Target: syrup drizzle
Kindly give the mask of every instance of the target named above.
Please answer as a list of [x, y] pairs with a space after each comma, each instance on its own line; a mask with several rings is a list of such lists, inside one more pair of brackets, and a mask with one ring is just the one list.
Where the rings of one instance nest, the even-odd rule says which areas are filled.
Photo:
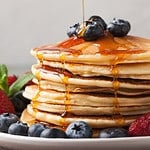
[[[32, 102], [33, 108], [36, 108], [37, 104], [38, 103], [36, 103], [38, 98], [39, 98], [41, 91], [41, 79], [40, 70], [37, 70], [35, 73], [35, 77], [38, 81], [38, 88], [36, 93], [32, 99], [33, 103]], [[43, 55], [41, 53], [37, 53], [36, 57], [37, 57], [39, 62], [42, 67], [43, 64]]]
[[123, 116], [120, 113], [120, 108], [118, 96], [118, 91], [120, 84], [118, 80], [119, 73], [118, 64], [118, 63], [124, 59], [125, 59], [126, 55], [122, 54], [119, 54], [115, 56], [117, 57], [113, 60], [111, 68], [111, 72], [113, 76], [113, 79], [112, 84], [114, 92], [113, 107], [113, 115], [112, 117], [115, 121], [117, 125], [117, 126], [121, 126], [123, 125], [125, 121]]
[[69, 76], [68, 76], [64, 73], [65, 67], [65, 54], [64, 53], [60, 53], [60, 59], [62, 66], [62, 72], [60, 73], [64, 76], [60, 76], [61, 79], [65, 87], [65, 98], [64, 102], [65, 106], [65, 110], [64, 113], [62, 113], [60, 117], [61, 117], [60, 120], [61, 125], [64, 127], [66, 126], [66, 124], [64, 116], [66, 116], [69, 111], [71, 110], [70, 101], [70, 93], [68, 81], [69, 80]]
[[[123, 38], [122, 39], [125, 43], [123, 44], [116, 41], [114, 39], [110, 34], [106, 33], [105, 37], [102, 38], [96, 41], [92, 42], [85, 42], [90, 44], [89, 45], [89, 46], [93, 44], [93, 45], [97, 45], [97, 47], [99, 50], [96, 54], [98, 53], [104, 55], [125, 55], [138, 54], [143, 53], [146, 51], [140, 49], [133, 43]], [[72, 37], [62, 42], [57, 44], [58, 45], [50, 46], [41, 47], [34, 49], [37, 51], [42, 51], [47, 50], [58, 53], [64, 53], [69, 54], [67, 53], [74, 55], [74, 56], [78, 56], [84, 54], [84, 50], [82, 46], [81, 45], [81, 49], [75, 49], [72, 47], [85, 43], [84, 39], [83, 41], [83, 38]]]

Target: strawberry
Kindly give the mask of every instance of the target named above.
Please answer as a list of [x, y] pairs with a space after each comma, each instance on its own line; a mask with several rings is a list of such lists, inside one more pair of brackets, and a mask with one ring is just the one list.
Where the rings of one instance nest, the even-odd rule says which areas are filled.
[[133, 121], [129, 127], [128, 134], [131, 136], [150, 136], [150, 111], [148, 114], [147, 112], [144, 116], [143, 114], [140, 118], [137, 118], [134, 122]]
[[[8, 76], [8, 72], [7, 68], [4, 64], [0, 64], [0, 114], [3, 113], [14, 113], [16, 109], [16, 108], [13, 107], [16, 106], [18, 107], [18, 105], [15, 105], [13, 101], [11, 99], [15, 93], [16, 93], [21, 90], [24, 86], [25, 85], [33, 78], [33, 75], [31, 73], [25, 74], [24, 74], [18, 78], [17, 77], [13, 75], [14, 76]], [[18, 100], [17, 103], [18, 104]]]
[[15, 113], [14, 105], [13, 104], [9, 99], [5, 92], [2, 90], [0, 90], [0, 114], [7, 112], [10, 113]]
[[17, 76], [13, 75], [9, 75], [7, 81], [8, 79], [8, 86], [10, 86], [17, 80]]

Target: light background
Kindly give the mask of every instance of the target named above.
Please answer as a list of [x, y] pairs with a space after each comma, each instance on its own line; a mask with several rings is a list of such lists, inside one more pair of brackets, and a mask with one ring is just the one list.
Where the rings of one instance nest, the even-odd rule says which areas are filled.
[[[30, 70], [32, 64], [36, 63], [36, 61], [30, 53], [30, 49], [41, 45], [50, 43], [54, 43], [67, 38], [66, 33], [67, 27], [74, 24], [82, 21], [81, 0], [0, 0], [0, 63], [7, 64], [10, 74], [19, 74]], [[145, 37], [150, 37], [150, 0], [85, 0], [85, 19], [88, 19], [92, 15], [99, 15], [103, 17], [107, 23], [115, 17], [129, 20], [131, 24], [131, 30], [130, 34]]]

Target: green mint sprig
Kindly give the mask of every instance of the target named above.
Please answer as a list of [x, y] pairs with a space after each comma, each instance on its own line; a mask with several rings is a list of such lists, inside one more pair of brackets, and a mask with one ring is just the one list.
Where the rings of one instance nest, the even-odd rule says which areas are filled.
[[9, 91], [7, 79], [8, 75], [8, 71], [6, 65], [2, 64], [0, 64], [0, 89], [3, 90], [8, 94], [8, 90]]
[[24, 74], [17, 79], [9, 88], [8, 83], [8, 70], [6, 66], [7, 65], [1, 64], [0, 65], [0, 89], [5, 91], [8, 96], [10, 97], [14, 94], [22, 89], [29, 81], [33, 79], [33, 77], [34, 77], [32, 73], [28, 73]]

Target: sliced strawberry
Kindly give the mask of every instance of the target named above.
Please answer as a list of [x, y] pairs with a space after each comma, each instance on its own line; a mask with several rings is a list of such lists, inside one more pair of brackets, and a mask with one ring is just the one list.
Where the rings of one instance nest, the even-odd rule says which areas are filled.
[[8, 81], [8, 86], [10, 86], [17, 80], [17, 76], [13, 75], [9, 75], [7, 79]]
[[14, 105], [12, 103], [9, 99], [5, 92], [2, 90], [0, 90], [0, 114], [7, 112], [8, 113], [15, 113]]

